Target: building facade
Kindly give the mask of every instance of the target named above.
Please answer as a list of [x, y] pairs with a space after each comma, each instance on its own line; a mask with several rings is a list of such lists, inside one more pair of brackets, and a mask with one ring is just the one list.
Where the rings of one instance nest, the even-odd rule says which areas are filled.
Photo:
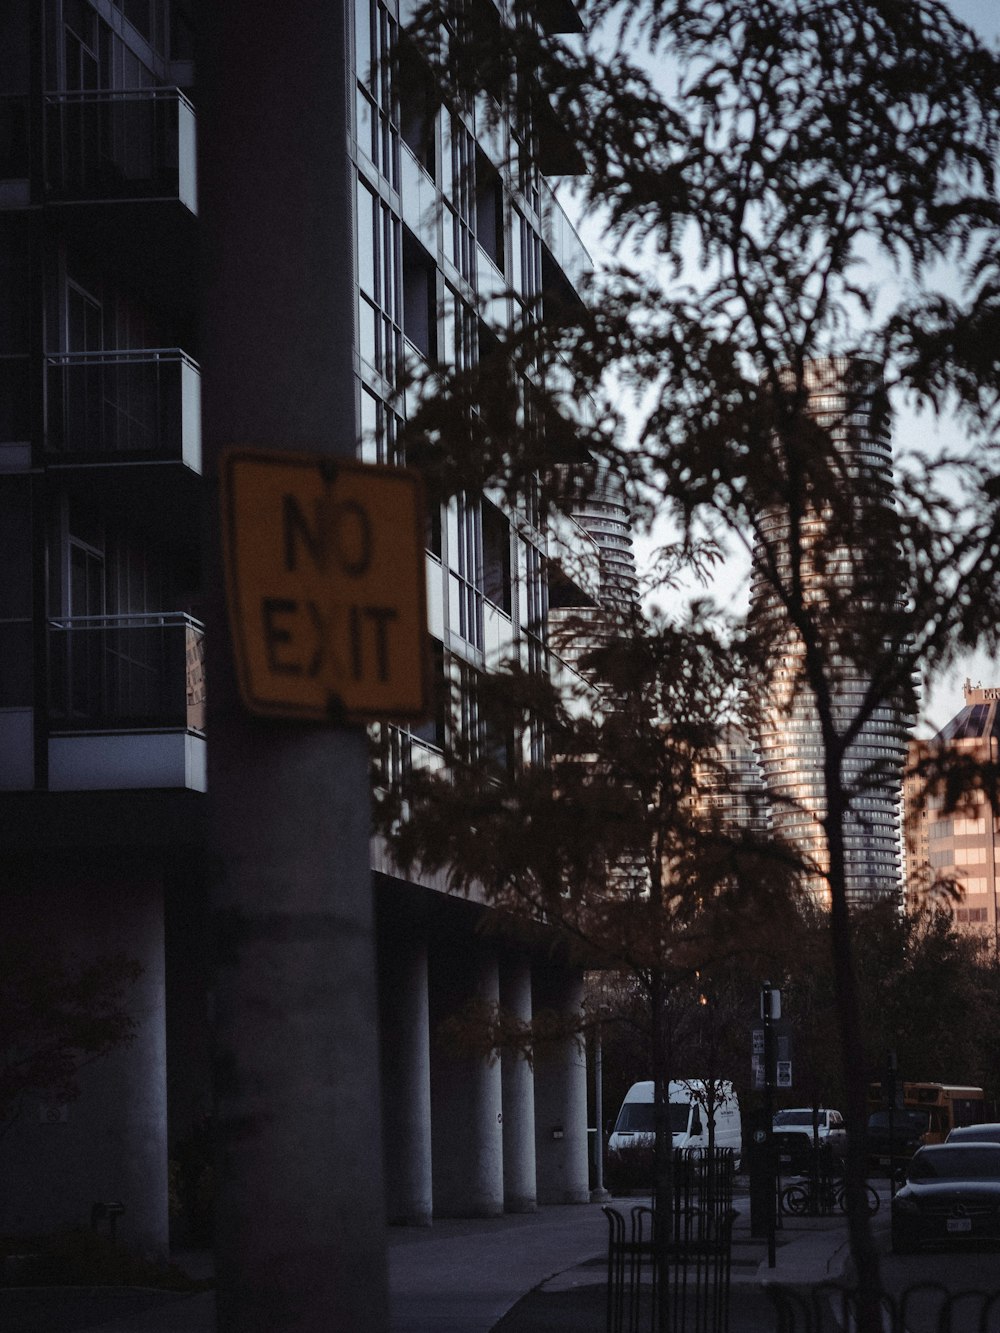
[[[144, 969], [130, 997], [138, 1038], [83, 1072], [81, 1097], [57, 1107], [30, 1095], [6, 1140], [0, 1231], [29, 1233], [88, 1222], [95, 1201], [121, 1199], [120, 1236], [145, 1252], [163, 1252], [168, 1242], [168, 1163], [211, 1112], [206, 998], [211, 972], [205, 858], [206, 723], [200, 534], [205, 502], [200, 443], [198, 125], [193, 6], [185, 0], [13, 0], [0, 12], [0, 265], [5, 293], [0, 324], [0, 818], [5, 854], [0, 887], [6, 928], [35, 946], [87, 958], [125, 952]], [[353, 268], [353, 307], [345, 309], [359, 456], [397, 463], [396, 439], [406, 412], [397, 373], [408, 360], [471, 364], [491, 346], [488, 322], [510, 322], [554, 291], [571, 298], [588, 261], [545, 176], [573, 166], [535, 125], [498, 118], [479, 103], [452, 112], [396, 88], [384, 58], [397, 42], [401, 14], [393, 0], [361, 0], [343, 16], [350, 33], [346, 124], [332, 127], [330, 142], [353, 184], [351, 236], [334, 239]], [[573, 1039], [534, 1061], [461, 1059], [434, 1038], [440, 1019], [476, 996], [528, 1017], [539, 1006], [574, 1012], [583, 980], [576, 971], [480, 932], [486, 904], [451, 899], [440, 884], [402, 877], [374, 845], [372, 867], [377, 943], [387, 1200], [389, 1220], [426, 1223], [435, 1215], [484, 1214], [588, 1198], [585, 1058]], [[465, 699], [464, 725], [475, 727], [475, 676], [504, 654], [549, 671], [547, 535], [530, 509], [459, 497], [428, 522], [427, 586], [435, 671]], [[381, 729], [387, 769], [436, 760], [449, 720], [442, 710], [421, 726]], [[506, 12], [486, 0], [484, 19], [503, 23]], [[545, 9], [572, 25], [572, 5]], [[597, 560], [597, 547], [579, 526], [575, 535]]]
[[904, 863], [907, 906], [916, 908], [930, 904], [950, 910], [956, 929], [979, 938], [995, 950], [1000, 939], [997, 905], [997, 858], [1000, 854], [1000, 823], [991, 808], [985, 790], [974, 788], [955, 810], [947, 810], [941, 784], [931, 784], [930, 791], [918, 768], [922, 760], [934, 761], [943, 750], [974, 764], [996, 764], [1000, 742], [1000, 719], [997, 715], [1000, 689], [964, 683], [965, 707], [930, 741], [911, 741], [904, 787]]
[[[820, 905], [829, 903], [827, 844], [822, 824], [825, 813], [822, 740], [814, 698], [805, 678], [805, 645], [787, 617], [775, 584], [790, 588], [792, 554], [789, 508], [782, 506], [762, 517], [752, 579], [752, 620], [769, 637], [768, 688], [763, 699], [756, 743], [776, 831], [799, 849], [814, 870], [806, 876], [807, 892]], [[851, 799], [846, 832], [846, 890], [849, 903], [866, 903], [900, 895], [899, 819], [906, 726], [898, 707], [887, 699], [873, 708], [843, 757], [842, 778]], [[881, 385], [878, 371], [868, 362], [832, 357], [804, 367], [805, 419], [825, 431], [842, 486], [855, 489], [872, 528], [892, 504], [892, 461], [887, 419], [879, 406]], [[806, 609], [841, 606], [849, 617], [851, 601], [887, 595], [877, 587], [880, 575], [863, 550], [843, 548], [831, 531], [832, 515], [821, 506], [806, 507], [800, 522], [802, 601]], [[838, 733], [844, 733], [865, 705], [871, 674], [864, 661], [841, 653], [839, 661], [827, 645], [826, 662], [832, 684], [833, 721]], [[848, 530], [858, 534], [864, 526], [853, 516]]]

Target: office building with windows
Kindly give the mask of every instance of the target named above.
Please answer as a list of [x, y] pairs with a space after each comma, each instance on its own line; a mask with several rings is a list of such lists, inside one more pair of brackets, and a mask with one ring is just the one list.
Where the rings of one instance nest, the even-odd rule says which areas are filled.
[[1000, 824], [982, 787], [974, 788], [953, 810], [947, 810], [942, 781], [930, 781], [919, 771], [922, 760], [934, 765], [944, 753], [974, 765], [996, 765], [1000, 743], [999, 688], [974, 685], [967, 679], [964, 689], [965, 705], [931, 741], [915, 740], [910, 744], [904, 790], [904, 863], [907, 906], [914, 908], [930, 905], [948, 910], [958, 931], [979, 937], [996, 950], [1000, 936], [997, 906], [997, 859], [1000, 855]]
[[[200, 535], [205, 503], [200, 449], [198, 97], [193, 0], [10, 0], [0, 12], [0, 487], [0, 891], [6, 930], [36, 947], [89, 959], [123, 952], [144, 969], [128, 1000], [139, 1028], [135, 1041], [82, 1071], [80, 1098], [64, 1104], [29, 1094], [8, 1137], [0, 1232], [25, 1234], [88, 1222], [95, 1201], [121, 1200], [120, 1237], [151, 1253], [167, 1245], [168, 1159], [210, 1111], [206, 997], [211, 969], [205, 874], [206, 690]], [[589, 261], [555, 196], [552, 177], [576, 167], [552, 125], [497, 117], [482, 99], [451, 111], [397, 88], [384, 59], [398, 39], [400, 18], [395, 0], [360, 0], [343, 16], [352, 37], [344, 125], [331, 127], [330, 146], [353, 183], [352, 236], [333, 238], [353, 268], [353, 410], [360, 457], [391, 464], [407, 406], [398, 389], [400, 367], [412, 360], [471, 365], [492, 346], [488, 322], [511, 322], [549, 297], [570, 300]], [[382, 1034], [383, 1131], [390, 1221], [427, 1222], [435, 1215], [484, 1214], [588, 1198], [585, 1061], [576, 1040], [552, 1045], [534, 1060], [459, 1057], [434, 1039], [440, 1020], [474, 998], [504, 1005], [525, 1019], [538, 1007], [574, 1012], [582, 993], [580, 973], [478, 929], [488, 907], [399, 874], [377, 845], [372, 854]], [[539, 671], [549, 671], [547, 535], [530, 506], [458, 497], [428, 523], [428, 613], [436, 675], [460, 687], [465, 726], [475, 727], [476, 675], [506, 653]], [[450, 720], [442, 709], [423, 726], [383, 728], [379, 737], [389, 769], [434, 760]], [[545, 23], [578, 24], [571, 3], [540, 6]], [[485, 23], [507, 22], [506, 6], [479, 0], [472, 7]], [[571, 520], [574, 537], [599, 565], [599, 543]]]
[[[751, 617], [769, 639], [768, 688], [762, 699], [755, 742], [770, 803], [774, 830], [796, 847], [814, 869], [806, 878], [806, 890], [820, 906], [829, 903], [824, 815], [823, 750], [814, 699], [805, 678], [805, 646], [787, 617], [774, 581], [790, 586], [792, 552], [788, 509], [782, 507], [762, 516], [751, 584]], [[843, 782], [850, 799], [846, 838], [846, 892], [851, 904], [900, 898], [900, 805], [907, 722], [891, 699], [877, 703], [847, 748], [842, 765]], [[829, 358], [805, 366], [806, 415], [828, 434], [840, 484], [857, 492], [859, 507], [849, 522], [855, 535], [863, 528], [856, 515], [866, 513], [870, 531], [878, 529], [878, 514], [892, 507], [892, 461], [887, 419], [881, 407], [880, 376], [873, 364], [850, 358]], [[843, 606], [849, 615], [851, 600], [887, 595], [879, 588], [881, 575], [865, 550], [845, 548], [831, 532], [831, 514], [815, 506], [801, 515], [799, 560], [805, 607]], [[834, 725], [842, 735], [864, 707], [870, 678], [865, 662], [828, 653]]]

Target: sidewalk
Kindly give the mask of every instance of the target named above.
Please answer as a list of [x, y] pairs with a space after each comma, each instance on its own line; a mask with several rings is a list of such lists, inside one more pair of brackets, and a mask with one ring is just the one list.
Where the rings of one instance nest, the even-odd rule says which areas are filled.
[[[540, 1208], [535, 1214], [509, 1214], [493, 1219], [438, 1221], [430, 1228], [391, 1228], [387, 1234], [392, 1312], [391, 1333], [600, 1333], [604, 1333], [608, 1224], [599, 1204]], [[4, 1333], [214, 1333], [214, 1294], [208, 1291], [191, 1295], [131, 1288], [0, 1288], [0, 1326]], [[786, 1218], [776, 1234], [776, 1266], [768, 1269], [766, 1239], [750, 1237], [748, 1198], [737, 1195], [732, 1258], [731, 1333], [766, 1333], [774, 1322], [763, 1284], [806, 1286], [841, 1276], [847, 1259], [846, 1221], [841, 1215], [827, 1218]], [[873, 1222], [876, 1233], [889, 1227], [886, 1200]], [[614, 1199], [610, 1204], [626, 1216], [636, 1199]]]
[[[792, 1287], [809, 1287], [842, 1277], [849, 1257], [846, 1220], [842, 1215], [818, 1218], [784, 1218], [776, 1234], [774, 1269], [768, 1267], [767, 1237], [751, 1238], [748, 1201], [745, 1195], [733, 1201], [739, 1213], [734, 1226], [731, 1271], [730, 1333], [764, 1333], [775, 1326], [775, 1314], [764, 1288], [770, 1283]], [[604, 1333], [606, 1326], [606, 1248], [598, 1257], [557, 1274], [535, 1287], [515, 1304], [491, 1333]], [[883, 1200], [884, 1209], [872, 1220], [875, 1231], [888, 1228], [887, 1202]], [[610, 1204], [627, 1218], [634, 1200], [618, 1198]], [[416, 1333], [416, 1326], [401, 1324], [393, 1333]]]

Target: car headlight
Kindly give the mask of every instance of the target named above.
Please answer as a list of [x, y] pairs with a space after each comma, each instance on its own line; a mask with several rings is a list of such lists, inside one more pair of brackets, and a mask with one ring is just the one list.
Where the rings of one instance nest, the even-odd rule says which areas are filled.
[[903, 1195], [897, 1195], [892, 1203], [892, 1209], [893, 1213], [914, 1213], [918, 1211], [918, 1206], [915, 1200], [911, 1197]]

